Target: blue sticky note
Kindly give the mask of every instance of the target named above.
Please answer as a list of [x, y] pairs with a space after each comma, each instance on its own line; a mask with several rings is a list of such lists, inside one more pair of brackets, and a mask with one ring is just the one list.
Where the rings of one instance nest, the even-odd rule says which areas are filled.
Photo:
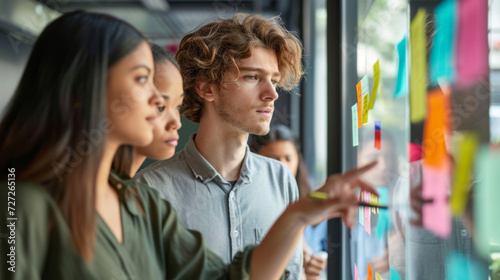
[[390, 267], [390, 279], [393, 280], [400, 280], [400, 277], [398, 272], [391, 266]]
[[359, 144], [358, 125], [358, 105], [356, 104], [354, 104], [351, 109], [352, 109], [352, 136], [353, 146], [358, 146]]
[[433, 85], [437, 85], [439, 79], [446, 81], [448, 83], [453, 83], [455, 75], [454, 70], [454, 52], [455, 30], [456, 18], [455, 14], [457, 9], [455, 0], [445, 0], [435, 8], [435, 28], [436, 32], [430, 56], [430, 80]]
[[398, 43], [396, 49], [398, 56], [398, 73], [396, 83], [394, 98], [396, 98], [407, 95], [408, 91], [408, 81], [407, 58], [407, 36], [405, 35], [403, 39]]
[[[389, 229], [390, 224], [389, 215], [388, 209], [380, 209], [377, 224], [376, 230], [376, 234], [377, 238], [382, 239], [384, 235]], [[388, 205], [388, 201], [387, 188], [385, 187], [378, 187], [377, 190], [379, 194], [379, 203], [384, 205]]]
[[374, 122], [375, 124], [375, 130], [381, 130], [381, 121], [376, 121]]
[[488, 279], [487, 275], [488, 271], [486, 266], [482, 265], [478, 261], [471, 258], [465, 256], [455, 251], [452, 251], [447, 254], [446, 269], [446, 280], [463, 280]]

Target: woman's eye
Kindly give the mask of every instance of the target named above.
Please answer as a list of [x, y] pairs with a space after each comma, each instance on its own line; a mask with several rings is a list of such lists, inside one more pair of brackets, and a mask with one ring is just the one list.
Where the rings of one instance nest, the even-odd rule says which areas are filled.
[[140, 77], [139, 77], [136, 79], [139, 83], [143, 84], [147, 82], [147, 76], [142, 76]]
[[247, 79], [252, 80], [257, 80], [257, 76], [253, 75], [255, 76], [246, 76]]
[[182, 105], [178, 105], [180, 106], [177, 106], [177, 110], [180, 111], [182, 107]]
[[160, 113], [164, 111], [165, 110], [165, 106], [161, 106], [163, 107], [158, 107], [158, 112], [160, 112]]
[[276, 80], [272, 80], [272, 84], [275, 85], [276, 85], [280, 82]]

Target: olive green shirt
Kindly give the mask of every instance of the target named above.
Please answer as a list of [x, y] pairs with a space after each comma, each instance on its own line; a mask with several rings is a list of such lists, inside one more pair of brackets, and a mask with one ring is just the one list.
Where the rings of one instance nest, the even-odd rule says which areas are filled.
[[[131, 180], [124, 180], [112, 173], [110, 181], [119, 194], [121, 215], [123, 230], [123, 242], [120, 244], [100, 216], [97, 222], [95, 251], [92, 261], [85, 262], [77, 251], [67, 224], [53, 198], [42, 187], [25, 183], [17, 185], [15, 191], [16, 204], [14, 214], [6, 212], [7, 189], [2, 190], [0, 196], [2, 237], [1, 242], [0, 273], [1, 279], [48, 279], [52, 280], [65, 279], [147, 280], [154, 279], [248, 279], [251, 253], [254, 247], [248, 247], [235, 258], [231, 264], [227, 265], [221, 259], [208, 249], [199, 232], [187, 230], [179, 224], [177, 213], [168, 202], [162, 200], [154, 189], [139, 185]], [[15, 244], [9, 244], [8, 238], [12, 233], [7, 225], [15, 224]], [[15, 246], [15, 266], [13, 269], [12, 255], [8, 256], [11, 246]], [[14, 216], [17, 220], [8, 220]]]

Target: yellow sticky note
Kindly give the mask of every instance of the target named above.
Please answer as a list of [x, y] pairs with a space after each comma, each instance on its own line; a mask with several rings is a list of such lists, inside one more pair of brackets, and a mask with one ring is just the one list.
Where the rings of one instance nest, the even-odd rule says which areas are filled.
[[376, 280], [383, 280], [383, 279], [377, 272], [376, 275]]
[[474, 160], [479, 142], [478, 136], [471, 132], [465, 133], [458, 133], [454, 135], [455, 153], [454, 152], [455, 166], [452, 182], [452, 192], [450, 201], [451, 203], [451, 210], [454, 217], [461, 217], [465, 210], [467, 200], [467, 196], [470, 189], [470, 182], [472, 178], [472, 169], [474, 165]]
[[367, 94], [363, 95], [363, 106], [362, 123], [364, 124], [368, 122], [368, 115], [369, 107], [368, 109], [369, 103], [369, 96], [370, 95]]
[[371, 94], [369, 99], [370, 99], [369, 105], [368, 109], [372, 109], [374, 105], [375, 99], [377, 95], [379, 85], [380, 77], [380, 71], [379, 60], [377, 60], [377, 62], [373, 65], [374, 77], [374, 81]]
[[427, 59], [425, 26], [426, 22], [426, 11], [424, 8], [420, 8], [411, 23], [410, 28], [411, 56], [411, 66], [410, 89], [410, 120], [412, 123], [424, 121], [426, 114], [426, 107], [427, 77]]

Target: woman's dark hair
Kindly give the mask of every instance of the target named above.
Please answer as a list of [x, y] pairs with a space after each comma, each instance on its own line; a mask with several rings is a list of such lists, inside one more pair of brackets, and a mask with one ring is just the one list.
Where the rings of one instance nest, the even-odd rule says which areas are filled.
[[[113, 160], [113, 168], [117, 173], [121, 177], [126, 178], [130, 178], [134, 153], [134, 148], [129, 145], [124, 145], [119, 147]], [[150, 46], [152, 51], [155, 68], [155, 72], [156, 74], [156, 69], [160, 64], [168, 62], [172, 63], [180, 72], [180, 67], [176, 60], [174, 55], [165, 49], [158, 45], [150, 42]]]
[[279, 124], [271, 126], [270, 131], [267, 135], [262, 136], [252, 135], [249, 136], [249, 146], [252, 152], [258, 153], [264, 146], [273, 142], [280, 141], [289, 141], [293, 143], [296, 149], [299, 160], [297, 171], [296, 179], [299, 190], [299, 196], [306, 196], [311, 191], [311, 187], [309, 181], [307, 168], [304, 161], [303, 157], [300, 151], [300, 143], [299, 139], [295, 136], [291, 129], [284, 125]]
[[7, 168], [15, 168], [17, 180], [38, 183], [54, 197], [75, 241], [76, 247], [85, 260], [92, 260], [95, 242], [97, 214], [95, 208], [96, 178], [103, 151], [104, 140], [108, 129], [112, 129], [106, 118], [106, 87], [108, 76], [108, 69], [135, 49], [145, 39], [141, 33], [125, 22], [108, 15], [79, 11], [75, 11], [63, 15], [52, 22], [41, 33], [34, 46], [19, 84], [0, 124], [0, 178], [7, 178]]

